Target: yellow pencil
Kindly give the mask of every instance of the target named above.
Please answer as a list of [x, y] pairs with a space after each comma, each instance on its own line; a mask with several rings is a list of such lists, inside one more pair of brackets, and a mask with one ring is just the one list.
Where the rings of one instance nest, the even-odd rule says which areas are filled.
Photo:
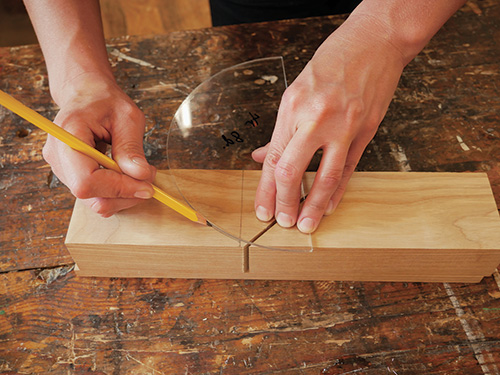
[[[102, 166], [120, 173], [123, 173], [115, 161], [84, 142], [73, 135], [26, 106], [1, 90], [0, 91], [0, 104], [7, 108], [37, 127], [58, 139], [73, 149], [78, 151], [93, 159]], [[207, 220], [200, 214], [185, 204], [170, 196], [158, 187], [153, 184], [154, 193], [153, 197], [174, 210], [192, 221], [208, 226]]]

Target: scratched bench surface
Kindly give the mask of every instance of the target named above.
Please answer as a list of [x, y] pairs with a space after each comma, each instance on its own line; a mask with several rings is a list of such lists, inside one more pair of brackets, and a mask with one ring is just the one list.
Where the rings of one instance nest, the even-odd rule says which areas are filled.
[[[40, 155], [45, 135], [6, 110], [0, 108], [0, 272], [0, 373], [193, 374], [326, 374], [356, 373], [371, 374], [500, 374], [500, 277], [498, 272], [477, 284], [451, 284], [185, 280], [177, 279], [101, 279], [76, 277], [72, 270], [73, 262], [63, 244], [74, 200], [66, 188], [55, 179]], [[500, 1], [471, 1], [452, 18], [404, 72], [394, 100], [374, 140], [370, 143], [357, 169], [369, 171], [487, 171], [496, 201], [500, 206], [500, 48]], [[295, 78], [324, 38], [344, 20], [341, 16], [313, 19], [233, 26], [148, 37], [123, 37], [108, 41], [110, 60], [119, 83], [147, 115], [145, 148], [148, 159], [158, 168], [167, 169], [166, 144], [168, 126], [180, 102], [202, 81], [225, 68], [247, 60], [283, 55], [289, 81]], [[38, 46], [0, 49], [0, 88], [52, 119], [58, 111], [49, 96], [46, 70]]]

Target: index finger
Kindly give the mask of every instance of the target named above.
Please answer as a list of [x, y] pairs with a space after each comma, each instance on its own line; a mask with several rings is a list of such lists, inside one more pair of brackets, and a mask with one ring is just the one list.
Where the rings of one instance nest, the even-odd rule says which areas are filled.
[[94, 197], [115, 198], [149, 198], [153, 195], [153, 190], [150, 184], [146, 182], [140, 181], [126, 175], [109, 170], [101, 168], [97, 162], [90, 158], [71, 148], [53, 137], [49, 137], [43, 151], [46, 159], [51, 165], [54, 172], [59, 178], [71, 191], [78, 198], [85, 199]]

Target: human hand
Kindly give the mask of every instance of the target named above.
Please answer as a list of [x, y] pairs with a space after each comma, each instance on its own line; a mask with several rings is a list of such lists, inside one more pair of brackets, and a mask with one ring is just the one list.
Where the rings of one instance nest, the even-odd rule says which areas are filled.
[[[301, 232], [310, 233], [316, 229], [323, 215], [332, 213], [339, 203], [349, 180], [365, 148], [375, 134], [386, 112], [405, 64], [399, 49], [377, 33], [378, 23], [370, 24], [370, 19], [362, 25], [348, 20], [324, 42], [301, 73], [285, 92], [281, 102], [274, 132], [270, 144], [254, 151], [252, 155], [257, 162], [263, 163], [262, 176], [256, 192], [255, 207], [257, 217], [265, 222], [274, 216], [281, 227], [290, 227], [296, 224]], [[300, 212], [299, 208], [302, 177], [315, 153], [319, 149], [323, 150], [321, 162], [311, 189]]]
[[55, 175], [66, 185], [76, 197], [81, 199], [96, 212], [106, 217], [126, 208], [132, 207], [143, 199], [151, 198], [154, 192], [151, 184], [155, 175], [155, 168], [149, 165], [145, 158], [142, 144], [145, 122], [144, 116], [137, 106], [116, 84], [112, 79], [100, 76], [84, 75], [64, 85], [64, 93], [58, 92], [60, 110], [55, 118], [54, 122], [83, 141], [104, 152], [110, 143], [112, 155], [124, 174], [101, 168], [97, 162], [61, 142], [50, 135], [43, 149], [44, 159], [50, 164]]

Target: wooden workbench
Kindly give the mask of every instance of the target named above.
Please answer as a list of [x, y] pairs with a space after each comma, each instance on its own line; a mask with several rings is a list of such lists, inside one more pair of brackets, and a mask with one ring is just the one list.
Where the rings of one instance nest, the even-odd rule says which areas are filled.
[[[210, 280], [85, 278], [74, 276], [73, 262], [63, 244], [74, 200], [70, 193], [52, 175], [40, 152], [46, 135], [0, 107], [0, 374], [9, 374], [379, 374], [500, 374], [500, 276], [498, 272], [477, 284], [449, 284]], [[500, 206], [500, 1], [473, 1], [460, 10], [406, 69], [386, 117], [359, 164], [358, 170], [400, 171], [487, 171], [496, 201]], [[126, 37], [109, 40], [110, 59], [119, 83], [147, 114], [146, 152], [149, 160], [159, 168], [166, 169], [165, 146], [168, 125], [179, 103], [204, 79], [226, 67], [254, 58], [283, 55], [290, 81], [301, 71], [319, 43], [344, 20], [339, 16], [226, 27], [150, 37]], [[0, 49], [0, 88], [52, 119], [58, 110], [49, 97], [44, 61], [37, 45]]]

